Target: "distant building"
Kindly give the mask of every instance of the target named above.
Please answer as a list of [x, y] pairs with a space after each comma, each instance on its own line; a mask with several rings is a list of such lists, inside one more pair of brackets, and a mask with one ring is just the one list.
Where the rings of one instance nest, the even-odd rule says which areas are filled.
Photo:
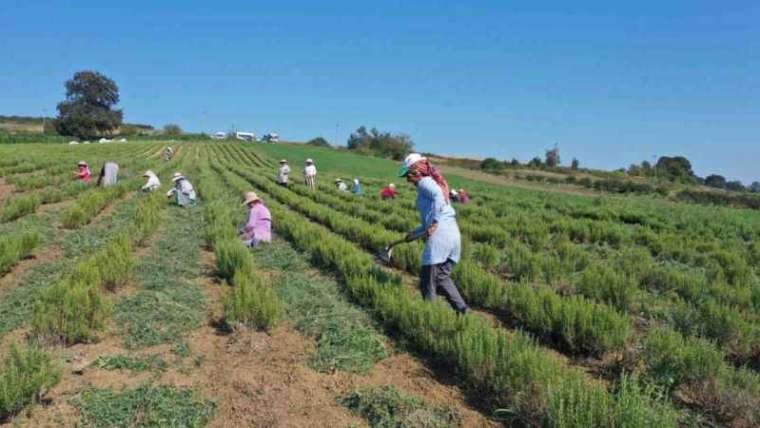
[[216, 139], [224, 139], [227, 137], [227, 133], [225, 132], [221, 132], [221, 131], [213, 134], [211, 138]]
[[264, 135], [262, 139], [263, 142], [269, 142], [274, 143], [279, 142], [279, 135], [276, 133], [271, 132]]

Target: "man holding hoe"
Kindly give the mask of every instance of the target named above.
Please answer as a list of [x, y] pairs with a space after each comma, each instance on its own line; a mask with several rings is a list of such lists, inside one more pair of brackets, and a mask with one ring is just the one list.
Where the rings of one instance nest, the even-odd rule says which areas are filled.
[[437, 169], [431, 165], [428, 159], [415, 152], [406, 157], [399, 173], [399, 177], [405, 177], [407, 181], [415, 186], [417, 190], [416, 206], [420, 214], [421, 224], [416, 230], [407, 235], [406, 242], [411, 241], [420, 235], [427, 238], [422, 257], [422, 265], [420, 281], [420, 291], [426, 300], [435, 300], [438, 292], [442, 292], [453, 309], [462, 314], [467, 313], [468, 307], [450, 276], [454, 266], [461, 258], [461, 237], [456, 218], [456, 214], [449, 199], [449, 187], [447, 182]]

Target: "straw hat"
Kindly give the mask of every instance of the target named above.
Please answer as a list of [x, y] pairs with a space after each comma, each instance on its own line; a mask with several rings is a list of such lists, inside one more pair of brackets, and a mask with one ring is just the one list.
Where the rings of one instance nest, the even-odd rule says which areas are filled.
[[245, 195], [243, 205], [247, 205], [253, 202], [257, 201], [261, 201], [260, 197], [254, 192], [252, 191], [250, 192], [246, 192]]
[[396, 186], [394, 183], [390, 183], [388, 187], [393, 188], [397, 187]]
[[78, 166], [86, 166], [88, 165], [86, 161], [83, 160], [78, 162]]
[[143, 174], [143, 177], [149, 177], [153, 175], [155, 175], [153, 171], [149, 170], [147, 171]]
[[305, 163], [309, 164], [313, 164], [314, 162], [311, 158], [307, 158], [305, 162]]
[[342, 182], [342, 179], [340, 178], [336, 178], [335, 180], [336, 184], [338, 182]]
[[172, 177], [172, 181], [175, 182], [181, 179], [185, 177], [179, 172], [175, 172]]
[[287, 160], [285, 159], [281, 159], [279, 163], [287, 163]]

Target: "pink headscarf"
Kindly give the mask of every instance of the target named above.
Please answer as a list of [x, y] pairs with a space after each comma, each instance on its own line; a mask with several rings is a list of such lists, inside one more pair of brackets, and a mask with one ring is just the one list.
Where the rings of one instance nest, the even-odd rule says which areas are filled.
[[447, 203], [450, 202], [450, 196], [449, 185], [446, 180], [437, 168], [435, 168], [425, 157], [412, 165], [409, 169], [410, 172], [413, 172], [424, 177], [430, 177], [438, 184], [442, 191], [445, 199]]

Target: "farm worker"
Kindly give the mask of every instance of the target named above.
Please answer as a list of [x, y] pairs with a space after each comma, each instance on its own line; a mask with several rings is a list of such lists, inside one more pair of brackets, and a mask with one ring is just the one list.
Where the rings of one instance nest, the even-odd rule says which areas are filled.
[[148, 179], [145, 185], [140, 189], [144, 192], [152, 192], [160, 187], [160, 180], [153, 171], [149, 170], [142, 175]]
[[353, 181], [352, 193], [356, 195], [363, 195], [363, 189], [358, 178], [354, 178]]
[[291, 170], [286, 159], [282, 159], [280, 162], [280, 166], [278, 170], [277, 183], [283, 186], [288, 186], [289, 176]]
[[80, 161], [78, 164], [78, 168], [77, 179], [88, 184], [91, 180], [91, 172], [88, 165], [86, 161]]
[[172, 181], [175, 183], [175, 187], [167, 192], [167, 197], [175, 196], [177, 204], [184, 207], [195, 204], [196, 200], [196, 193], [191, 183], [179, 172], [175, 172], [172, 177]]
[[451, 189], [449, 195], [450, 200], [454, 202], [459, 202], [459, 196], [458, 192], [454, 189]]
[[168, 161], [172, 159], [174, 152], [172, 147], [168, 145], [164, 152], [164, 161]]
[[470, 202], [470, 197], [468, 193], [462, 188], [460, 188], [458, 192], [459, 194], [459, 202], [462, 204], [466, 204]]
[[380, 195], [383, 200], [394, 199], [398, 194], [398, 192], [394, 183], [391, 183], [382, 190]]
[[341, 180], [343, 179], [337, 178], [335, 181], [336, 188], [340, 191], [345, 192], [347, 192], [348, 191], [348, 187], [346, 183]]
[[101, 170], [98, 178], [97, 185], [103, 187], [109, 187], [116, 184], [118, 180], [118, 176], [119, 166], [114, 162], [110, 161], [105, 163]]
[[303, 173], [306, 186], [313, 190], [317, 189], [316, 188], [316, 180], [317, 170], [314, 164], [314, 161], [310, 158], [306, 159], [304, 168]]
[[240, 236], [246, 246], [252, 247], [256, 247], [263, 242], [271, 243], [271, 213], [256, 193], [251, 191], [245, 194], [243, 205], [249, 206], [249, 217], [247, 223], [240, 232]]
[[406, 157], [399, 173], [399, 177], [406, 177], [407, 181], [415, 185], [417, 190], [416, 206], [420, 214], [421, 224], [411, 235], [426, 231], [427, 238], [422, 257], [420, 288], [423, 298], [431, 301], [435, 299], [438, 292], [442, 292], [451, 306], [460, 314], [466, 313], [468, 307], [451, 277], [453, 267], [461, 258], [461, 237], [456, 218], [456, 213], [450, 202], [448, 183], [436, 168], [431, 165], [428, 159], [414, 152]]

